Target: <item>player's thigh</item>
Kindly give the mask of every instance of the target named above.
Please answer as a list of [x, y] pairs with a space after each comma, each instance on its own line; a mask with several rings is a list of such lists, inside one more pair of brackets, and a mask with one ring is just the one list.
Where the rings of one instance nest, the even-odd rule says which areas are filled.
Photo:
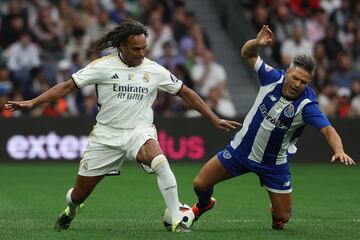
[[148, 166], [151, 166], [151, 161], [157, 156], [163, 154], [163, 152], [160, 147], [159, 143], [157, 140], [157, 134], [156, 129], [154, 125], [149, 125], [151, 126], [140, 127], [134, 130], [134, 133], [129, 142], [132, 146], [130, 150], [128, 151], [128, 155], [130, 159], [135, 159], [139, 162]]
[[292, 196], [291, 192], [289, 193], [278, 193], [272, 192], [268, 190], [269, 197], [272, 205], [272, 211], [278, 216], [280, 216], [286, 219], [287, 219], [290, 217], [292, 209]]
[[204, 189], [205, 190], [214, 185], [220, 182], [228, 179], [233, 177], [223, 166], [216, 155], [212, 158], [202, 167], [197, 176], [194, 180], [194, 187], [195, 187], [200, 190]]
[[137, 155], [136, 160], [148, 166], [152, 165], [151, 164], [152, 159], [153, 159], [157, 156], [163, 153], [158, 142], [154, 139], [150, 138], [141, 146]]

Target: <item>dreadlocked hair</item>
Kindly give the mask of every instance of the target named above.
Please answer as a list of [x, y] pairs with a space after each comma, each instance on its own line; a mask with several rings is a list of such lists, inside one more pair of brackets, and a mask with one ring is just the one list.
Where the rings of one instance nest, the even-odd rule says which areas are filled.
[[110, 48], [118, 48], [123, 44], [125, 44], [129, 37], [132, 36], [140, 35], [144, 34], [147, 38], [148, 34], [147, 30], [144, 25], [137, 21], [129, 19], [125, 19], [120, 23], [118, 27], [115, 28], [99, 39], [97, 40], [93, 43], [92, 44], [90, 49], [93, 51], [98, 52], [105, 49]]

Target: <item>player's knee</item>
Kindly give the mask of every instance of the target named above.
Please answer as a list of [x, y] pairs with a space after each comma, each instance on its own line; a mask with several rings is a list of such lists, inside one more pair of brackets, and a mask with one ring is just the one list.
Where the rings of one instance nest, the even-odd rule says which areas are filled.
[[161, 154], [157, 156], [151, 161], [151, 169], [156, 173], [157, 173], [162, 169], [168, 167], [169, 165], [167, 158], [162, 154]]
[[202, 191], [206, 190], [210, 187], [208, 185], [207, 187], [206, 181], [202, 178], [198, 176], [193, 180], [193, 185], [194, 189], [196, 189]]

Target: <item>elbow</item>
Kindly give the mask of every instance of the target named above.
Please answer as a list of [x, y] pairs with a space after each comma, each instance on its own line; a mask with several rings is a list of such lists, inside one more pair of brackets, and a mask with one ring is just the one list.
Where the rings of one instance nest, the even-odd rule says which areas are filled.
[[243, 58], [247, 58], [247, 55], [245, 50], [244, 47], [242, 47], [240, 53], [241, 51], [241, 55]]
[[258, 57], [256, 56], [252, 56], [250, 52], [247, 50], [243, 48], [242, 47], [241, 54], [242, 58], [244, 59], [249, 63], [251, 63], [252, 59], [256, 59]]
[[328, 135], [332, 134], [336, 132], [334, 128], [330, 125], [323, 128], [323, 133], [327, 135]]

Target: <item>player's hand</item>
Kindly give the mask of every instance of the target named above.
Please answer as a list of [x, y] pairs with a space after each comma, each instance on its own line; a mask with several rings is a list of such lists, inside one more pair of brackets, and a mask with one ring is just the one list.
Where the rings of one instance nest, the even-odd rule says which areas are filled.
[[5, 104], [4, 108], [12, 112], [17, 110], [21, 110], [28, 109], [32, 108], [34, 105], [33, 101], [30, 100], [26, 101], [8, 101], [7, 104]]
[[231, 131], [229, 130], [235, 129], [240, 126], [241, 126], [241, 124], [235, 121], [226, 120], [222, 119], [220, 119], [213, 124], [218, 128], [222, 129], [226, 131]]
[[261, 46], [267, 46], [272, 40], [272, 36], [273, 34], [268, 25], [263, 25], [261, 30], [259, 32], [256, 38], [257, 43]]
[[335, 153], [332, 157], [331, 162], [335, 162], [336, 160], [340, 160], [340, 162], [346, 165], [354, 165], [356, 164], [354, 160], [349, 156], [345, 153], [343, 152], [339, 152], [341, 153]]

